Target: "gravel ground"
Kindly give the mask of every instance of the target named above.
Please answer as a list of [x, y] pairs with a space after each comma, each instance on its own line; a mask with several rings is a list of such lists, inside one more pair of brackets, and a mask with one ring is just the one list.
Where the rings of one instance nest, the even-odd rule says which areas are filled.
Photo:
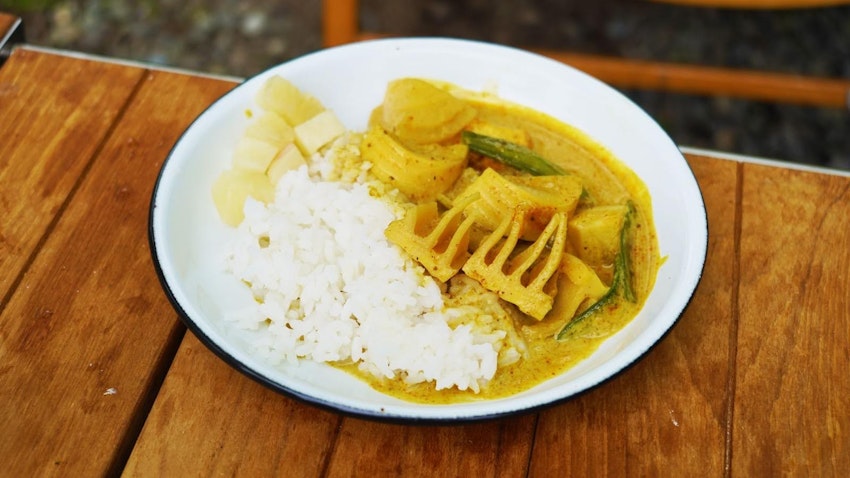
[[[566, 48], [577, 52], [766, 70], [829, 77], [850, 78], [850, 6], [800, 11], [770, 12], [686, 8], [640, 1], [615, 0], [602, 2], [543, 0], [516, 2], [477, 0], [413, 0], [409, 2], [361, 0], [361, 24], [368, 29], [403, 35], [439, 35], [478, 39], [517, 46]], [[275, 64], [321, 48], [321, 2], [298, 0], [266, 2], [259, 0], [60, 0], [29, 0], [49, 5], [37, 11], [23, 11], [28, 43], [68, 49], [219, 74], [249, 76]], [[850, 109], [830, 109], [652, 92], [624, 92], [651, 114], [679, 144], [850, 170]], [[0, 0], [0, 9], [13, 11], [27, 0]]]

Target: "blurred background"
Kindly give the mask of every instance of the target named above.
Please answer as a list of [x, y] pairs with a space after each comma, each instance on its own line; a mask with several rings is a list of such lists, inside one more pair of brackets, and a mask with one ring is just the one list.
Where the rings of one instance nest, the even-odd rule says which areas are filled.
[[[634, 0], [569, 1], [421, 0], [396, 1], [360, 0], [360, 25], [365, 29], [401, 35], [439, 35], [483, 40], [521, 47], [552, 48], [637, 59], [666, 61], [850, 79], [850, 6], [784, 11], [751, 11], [691, 8]], [[252, 76], [267, 67], [322, 48], [320, 0], [0, 0], [0, 9], [23, 17], [27, 43], [173, 67], [240, 77]], [[825, 108], [644, 91], [623, 91], [661, 124], [678, 144], [845, 170], [850, 170], [850, 108]]]

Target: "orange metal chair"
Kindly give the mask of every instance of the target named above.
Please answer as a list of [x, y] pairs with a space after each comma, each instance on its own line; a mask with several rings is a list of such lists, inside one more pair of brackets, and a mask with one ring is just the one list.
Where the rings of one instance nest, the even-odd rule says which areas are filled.
[[[839, 108], [850, 108], [850, 79], [826, 78], [768, 72], [628, 59], [615, 57], [582, 54], [551, 49], [533, 49], [537, 52], [580, 69], [616, 87], [627, 89], [657, 90], [682, 93], [733, 97], [745, 99]], [[369, 32], [360, 30], [357, 0], [323, 0], [323, 44], [327, 47], [358, 41], [388, 36], [379, 32]], [[697, 7], [764, 9], [811, 8], [850, 4], [850, 0], [652, 0], [662, 3], [672, 3]]]

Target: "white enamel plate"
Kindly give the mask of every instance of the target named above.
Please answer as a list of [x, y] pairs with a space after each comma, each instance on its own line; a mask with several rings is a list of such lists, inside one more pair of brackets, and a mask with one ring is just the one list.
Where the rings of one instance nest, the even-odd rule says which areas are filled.
[[[470, 421], [524, 412], [562, 401], [600, 384], [637, 360], [665, 335], [681, 315], [701, 278], [707, 247], [707, 219], [701, 194], [693, 174], [677, 147], [651, 117], [621, 94], [599, 81], [561, 63], [517, 49], [470, 41], [443, 39], [394, 39], [366, 42], [320, 51], [269, 69], [238, 86], [209, 107], [181, 136], [163, 166], [153, 194], [150, 217], [150, 240], [154, 262], [166, 294], [191, 331], [223, 360], [266, 386], [312, 404], [363, 417], [409, 421]], [[330, 366], [305, 362], [295, 366], [272, 367], [250, 354], [245, 337], [225, 326], [222, 312], [252, 301], [246, 289], [223, 271], [221, 257], [231, 230], [220, 222], [209, 193], [214, 180], [229, 164], [232, 149], [247, 124], [245, 109], [254, 108], [255, 91], [272, 75], [281, 75], [331, 108], [349, 129], [364, 130], [370, 111], [381, 102], [388, 81], [409, 76], [439, 79], [475, 91], [496, 89], [501, 98], [542, 111], [583, 131], [633, 169], [644, 180], [652, 197], [660, 250], [665, 259], [645, 307], [631, 323], [603, 343], [594, 354], [565, 373], [524, 392], [507, 398], [452, 405], [425, 405], [410, 403], [379, 393], [357, 379]]]

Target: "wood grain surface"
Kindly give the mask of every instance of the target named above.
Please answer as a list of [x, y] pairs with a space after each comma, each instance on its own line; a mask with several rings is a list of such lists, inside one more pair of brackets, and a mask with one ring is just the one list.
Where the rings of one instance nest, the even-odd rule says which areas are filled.
[[733, 473], [740, 476], [839, 476], [850, 470], [850, 305], [850, 180], [846, 177], [832, 176], [747, 164], [744, 168], [740, 254], [741, 264], [734, 420]]
[[0, 206], [3, 210], [0, 246], [0, 294], [7, 302], [10, 288], [31, 257], [36, 247], [49, 231], [55, 216], [66, 206], [69, 195], [79, 182], [141, 77], [141, 71], [95, 62], [43, 55], [21, 50], [12, 56], [0, 71], [0, 135], [0, 184], [5, 185], [0, 192]]
[[[132, 413], [132, 388], [142, 387], [142, 382], [125, 388], [114, 372], [126, 374], [135, 382], [143, 370], [128, 366], [121, 372], [113, 366], [121, 342], [110, 335], [128, 333], [115, 321], [132, 317], [141, 310], [122, 310], [114, 317], [104, 317], [104, 310], [124, 300], [120, 289], [113, 289], [110, 280], [137, 280], [132, 274], [150, 268], [140, 261], [135, 272], [128, 260], [126, 244], [142, 245], [131, 237], [118, 238], [125, 244], [109, 244], [110, 230], [120, 223], [118, 207], [92, 208], [106, 186], [96, 174], [95, 160], [142, 76], [142, 72], [99, 63], [46, 56], [18, 50], [0, 71], [0, 115], [5, 119], [0, 126], [0, 179], [3, 210], [0, 261], [3, 299], [0, 321], [0, 383], [0, 424], [0, 456], [11, 457], [11, 474], [21, 476], [68, 472], [101, 472], [111, 465]], [[91, 457], [79, 453], [79, 441], [86, 440], [98, 453]], [[107, 396], [105, 391], [118, 384], [122, 395]], [[124, 263], [117, 269], [108, 265], [113, 259]], [[136, 205], [143, 215], [144, 204]]]
[[709, 250], [703, 277], [691, 303], [673, 330], [644, 358], [613, 379], [570, 401], [516, 417], [471, 424], [436, 426], [390, 424], [343, 416], [272, 392], [225, 364], [182, 326], [158, 284], [146, 240], [149, 199], [159, 168], [178, 136], [196, 115], [235, 84], [227, 81], [68, 57], [20, 48], [0, 70], [0, 266], [0, 444], [0, 461], [11, 476], [386, 476], [802, 476], [839, 476], [850, 467], [850, 386], [846, 377], [850, 354], [850, 303], [847, 278], [850, 273], [850, 177], [689, 155], [688, 160], [703, 192], [709, 220]]
[[191, 334], [187, 333], [124, 472], [126, 476], [275, 476], [298, 477], [321, 476], [333, 447], [342, 418], [334, 413], [320, 410], [279, 395], [250, 380], [227, 365], [207, 349]]
[[[184, 330], [162, 293], [152, 267], [146, 238], [148, 207], [153, 185], [161, 163], [181, 131], [209, 103], [231, 86], [192, 77], [146, 72], [140, 69], [18, 50], [0, 71], [0, 90], [5, 91], [4, 112], [0, 136], [14, 140], [2, 142], [1, 153], [4, 214], [2, 220], [4, 289], [10, 288], [2, 307], [0, 363], [0, 424], [0, 456], [13, 457], [11, 470], [13, 477], [38, 475], [93, 476], [120, 469]], [[174, 78], [164, 85], [162, 76]]]

